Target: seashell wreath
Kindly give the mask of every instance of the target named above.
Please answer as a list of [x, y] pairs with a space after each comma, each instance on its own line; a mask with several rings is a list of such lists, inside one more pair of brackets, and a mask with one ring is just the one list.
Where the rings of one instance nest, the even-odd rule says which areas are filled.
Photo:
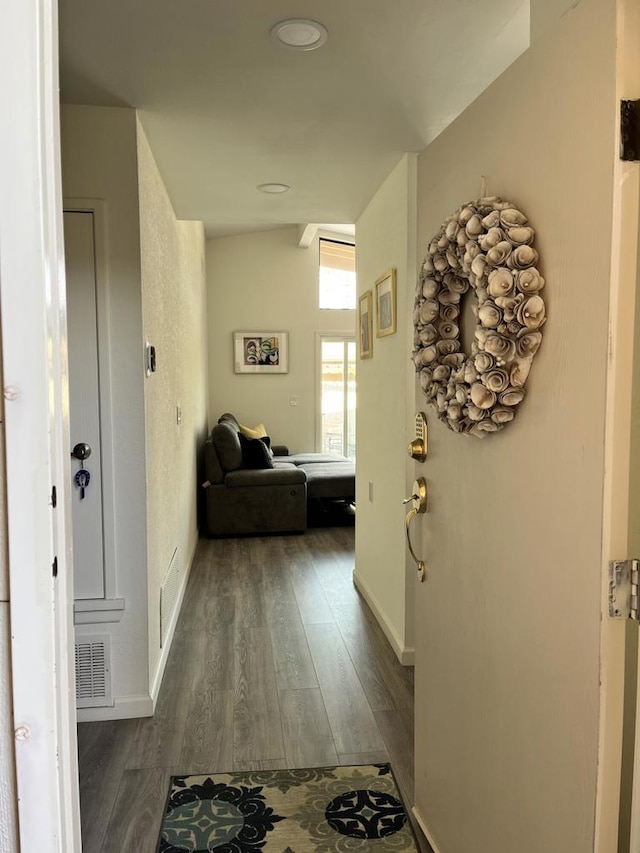
[[[534, 357], [542, 341], [541, 329], [545, 322], [545, 305], [540, 293], [545, 283], [536, 266], [538, 254], [532, 245], [536, 231], [527, 224], [527, 217], [512, 204], [497, 197], [486, 197], [464, 205], [446, 220], [429, 245], [417, 286], [414, 310], [414, 345], [413, 358], [425, 396], [437, 410], [439, 419], [454, 431], [481, 437], [500, 430], [515, 417], [516, 409], [525, 397], [524, 387]], [[459, 317], [461, 298], [472, 286], [477, 296], [475, 336], [470, 357], [461, 352]]]

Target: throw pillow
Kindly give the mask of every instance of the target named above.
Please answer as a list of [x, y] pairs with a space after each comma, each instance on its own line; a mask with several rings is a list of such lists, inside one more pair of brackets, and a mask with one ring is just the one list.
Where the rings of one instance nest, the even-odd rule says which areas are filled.
[[244, 434], [239, 433], [240, 444], [242, 451], [243, 467], [251, 469], [265, 469], [274, 467], [270, 454], [270, 449], [267, 442], [260, 438], [247, 438]]
[[267, 436], [267, 432], [264, 424], [259, 422], [255, 427], [251, 428], [245, 426], [241, 424], [238, 424], [240, 433], [244, 435], [248, 438], [255, 439], [261, 438]]

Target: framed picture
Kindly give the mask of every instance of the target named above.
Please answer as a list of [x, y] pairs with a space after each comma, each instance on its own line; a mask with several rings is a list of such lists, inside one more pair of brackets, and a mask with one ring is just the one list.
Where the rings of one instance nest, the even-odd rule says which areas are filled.
[[372, 353], [373, 343], [372, 339], [373, 335], [372, 312], [372, 292], [368, 289], [359, 299], [358, 315], [359, 337], [359, 352], [362, 359], [372, 357]]
[[396, 306], [396, 269], [390, 269], [375, 282], [375, 287], [377, 310], [376, 314], [377, 318], [376, 329], [377, 337], [381, 337], [395, 333], [397, 329]]
[[255, 332], [243, 331], [234, 332], [234, 364], [236, 373], [265, 374], [275, 374], [288, 373], [288, 333], [281, 331], [259, 331]]

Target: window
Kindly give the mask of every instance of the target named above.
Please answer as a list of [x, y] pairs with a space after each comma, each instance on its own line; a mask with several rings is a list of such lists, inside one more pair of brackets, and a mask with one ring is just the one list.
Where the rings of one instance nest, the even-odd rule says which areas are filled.
[[320, 336], [320, 406], [318, 451], [326, 453], [333, 453], [346, 456], [351, 459], [355, 459], [356, 362], [356, 345], [354, 337]]
[[356, 301], [355, 245], [321, 238], [319, 242], [320, 252], [319, 277], [319, 309], [355, 309]]

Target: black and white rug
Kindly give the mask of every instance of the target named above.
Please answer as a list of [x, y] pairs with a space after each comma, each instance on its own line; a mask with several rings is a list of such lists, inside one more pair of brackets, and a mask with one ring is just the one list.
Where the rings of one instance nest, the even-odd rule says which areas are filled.
[[360, 851], [388, 851], [417, 853], [415, 841], [389, 764], [286, 770], [242, 772], [173, 777], [158, 847], [159, 853], [252, 853], [259, 851], [266, 853], [356, 853]]

